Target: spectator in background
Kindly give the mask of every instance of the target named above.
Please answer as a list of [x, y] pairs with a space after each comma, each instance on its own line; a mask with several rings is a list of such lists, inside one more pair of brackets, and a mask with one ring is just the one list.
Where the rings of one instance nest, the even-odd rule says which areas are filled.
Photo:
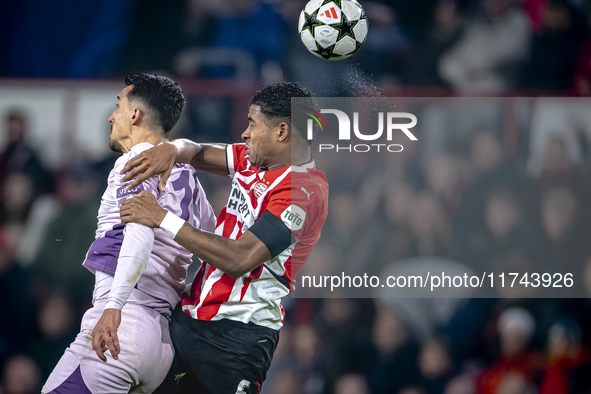
[[469, 374], [463, 374], [451, 380], [445, 389], [444, 394], [477, 394], [475, 386], [473, 380]]
[[[466, 251], [471, 248], [477, 248], [477, 244], [481, 242], [480, 238], [488, 226], [485, 220], [486, 216], [482, 214], [486, 212], [491, 194], [500, 190], [513, 190], [515, 197], [520, 196], [525, 201], [529, 200], [532, 189], [530, 183], [519, 169], [516, 162], [504, 152], [500, 139], [496, 133], [481, 131], [472, 136], [469, 157], [469, 166], [472, 171], [471, 178], [463, 194], [461, 211], [458, 216], [456, 223], [460, 238], [468, 241], [459, 247]], [[519, 206], [522, 219], [526, 219], [529, 213], [524, 206]]]
[[530, 349], [530, 342], [536, 328], [536, 323], [531, 313], [522, 308], [513, 307], [503, 311], [499, 317], [497, 324], [497, 330], [500, 342], [500, 354], [498, 359], [492, 367], [485, 371], [479, 382], [479, 393], [486, 394], [511, 393], [509, 394], [527, 393], [526, 389], [532, 384], [536, 373], [540, 371], [543, 361], [539, 354]]
[[526, 59], [530, 30], [528, 21], [516, 0], [484, 0], [484, 18], [475, 18], [467, 22], [466, 28], [463, 35], [459, 40], [442, 58], [439, 67], [441, 78], [460, 91], [484, 92], [497, 92], [510, 88], [515, 85], [515, 81], [520, 64]]
[[[367, 350], [367, 340], [372, 328], [373, 315], [374, 309], [373, 304], [366, 299], [325, 298], [322, 307], [316, 319], [318, 330], [323, 347], [324, 387], [324, 393], [331, 393], [339, 391], [339, 381], [344, 380], [342, 376], [349, 376], [355, 385], [362, 383], [354, 378], [365, 370], [364, 357]], [[341, 345], [347, 342], [347, 346]]]
[[31, 312], [34, 308], [30, 295], [30, 283], [28, 271], [20, 266], [14, 258], [15, 244], [17, 240], [10, 240], [7, 229], [0, 227], [0, 299], [5, 300], [3, 307], [3, 312], [6, 317], [0, 325], [0, 367], [12, 355], [22, 350], [34, 335], [34, 316]]
[[425, 191], [416, 194], [412, 209], [409, 218], [409, 226], [413, 239], [401, 255], [406, 257], [427, 256], [446, 256], [453, 241], [453, 230], [446, 215], [437, 199], [431, 192]]
[[453, 229], [446, 214], [439, 201], [434, 194], [426, 190], [415, 192], [411, 186], [405, 183], [395, 185], [390, 189], [391, 193], [386, 196], [384, 211], [388, 222], [382, 224], [383, 228], [373, 241], [375, 245], [368, 260], [371, 265], [372, 272], [379, 272], [384, 267], [398, 259], [428, 256], [447, 257], [452, 251], [454, 236]]
[[279, 394], [291, 394], [301, 393], [318, 394], [322, 393], [324, 382], [322, 377], [323, 345], [315, 328], [308, 324], [303, 324], [282, 332], [282, 336], [275, 354], [273, 366], [270, 368], [267, 383], [263, 386], [262, 393]]
[[38, 394], [41, 390], [41, 385], [39, 369], [34, 360], [24, 355], [16, 355], [9, 360], [4, 366], [2, 380], [3, 384], [0, 390], [3, 394]]
[[333, 215], [328, 217], [325, 226], [325, 230], [328, 230], [326, 236], [326, 244], [334, 246], [336, 255], [333, 256], [338, 263], [340, 269], [355, 274], [366, 269], [369, 262], [366, 257], [371, 255], [376, 245], [378, 234], [376, 234], [376, 228], [366, 221], [367, 217], [363, 215], [362, 210], [356, 208], [357, 194], [353, 192], [341, 192], [330, 195], [330, 205], [335, 211], [348, 213], [345, 215]]
[[273, 381], [269, 382], [272, 389], [269, 391], [264, 387], [262, 393], [277, 394], [302, 394], [302, 383], [300, 379], [296, 375], [293, 370], [289, 369], [285, 369], [279, 372], [278, 372]]
[[75, 324], [75, 313], [69, 300], [61, 295], [53, 295], [42, 301], [37, 313], [37, 324], [40, 335], [28, 344], [27, 349], [27, 354], [31, 356], [37, 362], [41, 372], [42, 380], [45, 381], [49, 376], [55, 365], [64, 353], [64, 349], [68, 347], [74, 339], [77, 332]]
[[536, 249], [536, 268], [542, 272], [579, 272], [579, 267], [582, 267], [585, 258], [590, 252], [585, 232], [580, 230], [583, 223], [579, 222], [580, 212], [579, 205], [576, 197], [570, 189], [549, 189], [542, 194], [541, 207], [542, 236], [538, 242], [539, 246]]
[[367, 382], [366, 378], [362, 375], [358, 374], [348, 374], [340, 377], [336, 382], [335, 387], [334, 394], [370, 394], [370, 391]]
[[318, 381], [320, 377], [320, 370], [322, 362], [322, 354], [320, 351], [320, 344], [318, 334], [314, 327], [310, 325], [300, 325], [294, 329], [293, 336], [293, 348], [296, 359], [296, 369], [301, 375], [305, 379], [304, 386], [311, 384], [314, 385], [314, 381]]
[[539, 392], [541, 394], [568, 394], [572, 392], [581, 392], [582, 388], [588, 390], [590, 386], [584, 387], [584, 385], [589, 383], [589, 379], [577, 372], [582, 372], [580, 366], [586, 366], [588, 369], [591, 356], [590, 349], [581, 343], [581, 330], [578, 324], [574, 321], [570, 319], [562, 319], [554, 324], [550, 329], [548, 335], [548, 365], [546, 369], [545, 376]]
[[484, 225], [474, 225], [468, 239], [458, 246], [460, 250], [459, 255], [471, 266], [480, 271], [486, 271], [495, 267], [487, 264], [500, 251], [510, 249], [521, 250], [526, 256], [530, 251], [535, 239], [533, 226], [528, 226], [525, 211], [523, 207], [524, 202], [519, 198], [520, 196], [512, 190], [507, 188], [499, 188], [490, 192], [485, 201], [484, 213], [478, 213], [484, 220]]
[[403, 388], [418, 383], [421, 378], [417, 367], [418, 353], [418, 348], [402, 317], [389, 307], [382, 307], [378, 311], [374, 321], [370, 347], [364, 363], [365, 367], [365, 372], [372, 394], [387, 394], [394, 393]]
[[2, 188], [8, 175], [17, 172], [26, 174], [31, 180], [34, 187], [35, 194], [39, 194], [51, 191], [51, 176], [48, 170], [44, 166], [36, 152], [27, 140], [27, 135], [28, 119], [24, 114], [18, 111], [11, 111], [5, 116], [6, 141], [6, 145], [0, 155], [0, 189]]
[[[48, 224], [36, 256], [32, 264], [32, 269], [41, 286], [39, 287], [40, 297], [46, 297], [43, 293], [48, 287], [55, 291], [60, 290], [65, 292], [79, 303], [88, 301], [93, 288], [94, 278], [81, 266], [80, 261], [84, 261], [88, 246], [94, 239], [94, 233], [96, 229], [96, 214], [98, 210], [98, 203], [96, 196], [99, 179], [90, 165], [86, 164], [78, 164], [64, 169], [57, 177], [57, 199], [62, 206], [61, 210]], [[87, 309], [88, 304], [76, 305], [77, 312]]]
[[375, 227], [379, 227], [379, 233], [375, 241], [375, 245], [370, 256], [367, 260], [371, 265], [372, 271], [381, 272], [387, 264], [390, 264], [392, 260], [402, 256], [403, 252], [411, 241], [412, 237], [409, 224], [409, 218], [412, 208], [413, 200], [415, 196], [415, 189], [407, 182], [397, 182], [391, 184], [385, 191], [382, 205], [377, 215], [375, 215]]
[[524, 0], [523, 5], [524, 5], [524, 9], [530, 21], [531, 28], [534, 34], [538, 33], [543, 27], [544, 8], [547, 0]]
[[426, 340], [422, 344], [419, 359], [419, 367], [422, 377], [422, 385], [425, 389], [425, 394], [437, 394], [442, 393], [448, 382], [452, 378], [454, 371], [454, 366], [450, 350], [445, 338], [435, 338]]
[[8, 175], [4, 180], [0, 205], [0, 225], [4, 225], [11, 226], [16, 231], [20, 232], [26, 223], [30, 210], [36, 196], [33, 182], [27, 174], [15, 172]]
[[367, 17], [371, 24], [371, 31], [368, 35], [363, 49], [365, 53], [366, 59], [367, 71], [376, 75], [384, 82], [395, 82], [401, 75], [405, 64], [410, 60], [411, 46], [411, 42], [404, 31], [400, 27], [395, 9], [388, 5], [382, 4], [375, 2], [367, 2], [363, 4]]
[[522, 82], [524, 87], [529, 89], [550, 90], [568, 90], [572, 88], [574, 72], [581, 45], [588, 35], [588, 28], [581, 19], [581, 17], [568, 0], [548, 0], [544, 8], [542, 22], [542, 30], [533, 36], [529, 59], [523, 70]]
[[393, 8], [400, 19], [400, 24], [401, 28], [408, 32], [409, 36], [412, 41], [416, 41], [433, 23], [432, 12], [439, 0], [418, 0], [414, 1], [400, 0], [377, 0], [378, 2], [387, 4]]
[[431, 158], [428, 162], [426, 172], [426, 179], [429, 189], [435, 194], [442, 205], [446, 213], [453, 218], [458, 212], [462, 201], [464, 177], [463, 178], [461, 163], [458, 157], [451, 155], [439, 155]]
[[550, 138], [546, 147], [546, 153], [543, 159], [542, 170], [538, 181], [541, 188], [544, 189], [560, 187], [572, 188], [576, 188], [578, 169], [574, 162], [569, 156], [566, 148], [566, 144], [563, 137], [556, 135]]
[[[583, 44], [579, 53], [574, 79], [574, 84], [575, 90], [578, 96], [587, 97], [591, 97], [591, 38], [588, 38]], [[588, 4], [587, 9], [587, 24], [591, 26], [591, 8]]]
[[439, 61], [441, 57], [462, 35], [465, 24], [465, 9], [463, 2], [456, 0], [439, 0], [433, 11], [434, 22], [418, 40], [414, 47], [411, 61], [409, 62], [410, 66], [406, 68], [404, 82], [412, 86], [441, 86], [445, 84], [439, 75], [438, 68]]
[[202, 0], [185, 0], [185, 9], [184, 20], [181, 25], [178, 50], [172, 64], [173, 70], [181, 76], [198, 77], [200, 70], [196, 69], [197, 63], [190, 58], [183, 55], [183, 51], [189, 48], [204, 48], [210, 45], [217, 30], [218, 21], [211, 11], [209, 6]]

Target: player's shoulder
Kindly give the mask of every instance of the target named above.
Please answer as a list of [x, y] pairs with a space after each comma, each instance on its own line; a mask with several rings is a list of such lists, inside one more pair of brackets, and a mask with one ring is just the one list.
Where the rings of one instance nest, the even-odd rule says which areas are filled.
[[230, 148], [236, 152], [242, 152], [242, 151], [246, 152], [246, 148], [245, 143], [233, 143], [228, 145]]
[[154, 147], [154, 145], [147, 142], [143, 142], [133, 146], [129, 152], [125, 155], [129, 155], [128, 160], [138, 155], [144, 151], [150, 149]]
[[124, 153], [121, 157], [119, 157], [115, 163], [114, 168], [122, 167], [130, 160], [144, 151], [155, 146], [146, 142], [141, 143], [137, 144], [131, 148], [129, 152]]
[[179, 163], [174, 163], [173, 166], [172, 171], [173, 173], [177, 172], [188, 171], [194, 173], [192, 172], [196, 172], [195, 168], [189, 164]]
[[314, 193], [316, 198], [321, 197], [324, 199], [328, 199], [328, 182], [324, 174], [320, 171], [313, 168], [309, 168], [293, 167], [291, 172], [289, 181], [291, 185], [291, 190], [300, 190], [306, 193]]
[[245, 143], [234, 143], [232, 144], [228, 144], [226, 148], [226, 154], [229, 155], [231, 154], [236, 161], [241, 161], [248, 157], [246, 153], [247, 149], [246, 148]]
[[233, 154], [229, 161], [233, 161], [237, 172], [241, 172], [243, 171], [250, 172], [254, 172], [258, 168], [252, 165], [249, 160], [249, 156], [247, 153], [247, 149], [244, 143], [236, 143], [229, 146], [231, 150], [226, 154]]

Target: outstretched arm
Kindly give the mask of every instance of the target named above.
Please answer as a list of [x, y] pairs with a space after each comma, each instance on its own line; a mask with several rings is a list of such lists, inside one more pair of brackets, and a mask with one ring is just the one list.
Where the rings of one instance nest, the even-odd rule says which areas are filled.
[[[174, 240], [203, 260], [235, 278], [241, 277], [272, 257], [271, 253], [265, 244], [252, 232], [246, 231], [239, 239], [234, 240], [196, 229], [187, 223], [181, 220], [180, 225], [182, 225]], [[122, 223], [135, 222], [154, 228], [159, 227], [168, 212], [160, 206], [154, 196], [149, 193], [142, 191], [137, 197], [125, 201], [121, 208]]]
[[126, 188], [130, 190], [137, 186], [150, 177], [160, 175], [159, 188], [163, 193], [166, 182], [170, 176], [173, 166], [175, 162], [181, 163], [190, 164], [197, 170], [224, 176], [228, 176], [228, 170], [226, 162], [225, 144], [199, 144], [187, 139], [178, 139], [171, 142], [165, 142], [153, 148], [144, 151], [126, 163], [121, 173], [126, 175], [120, 181], [124, 183], [133, 180]]
[[108, 350], [116, 361], [120, 352], [120, 346], [117, 333], [118, 328], [121, 322], [121, 310], [126, 302], [133, 288], [138, 281], [145, 269], [153, 247], [154, 239], [154, 233], [152, 229], [137, 223], [131, 223], [124, 229], [124, 236], [112, 284], [103, 313], [92, 332], [92, 346], [99, 358], [106, 363], [107, 359], [104, 354]]

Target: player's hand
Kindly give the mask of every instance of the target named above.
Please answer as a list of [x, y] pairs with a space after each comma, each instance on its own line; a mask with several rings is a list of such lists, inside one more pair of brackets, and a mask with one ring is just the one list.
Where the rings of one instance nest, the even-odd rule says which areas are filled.
[[154, 195], [144, 190], [136, 196], [130, 199], [125, 200], [121, 206], [120, 213], [121, 221], [125, 224], [131, 222], [141, 224], [151, 228], [157, 228], [159, 226], [166, 215], [167, 211], [160, 206]]
[[135, 188], [147, 179], [156, 175], [160, 175], [159, 187], [160, 191], [164, 192], [166, 183], [171, 174], [174, 163], [179, 154], [178, 149], [175, 145], [169, 142], [163, 142], [162, 144], [142, 152], [138, 155], [126, 163], [120, 174], [125, 174], [121, 180], [122, 184], [133, 179], [133, 181], [125, 188], [128, 190]]
[[120, 346], [117, 334], [117, 330], [121, 322], [121, 311], [116, 309], [105, 309], [101, 317], [92, 332], [92, 347], [95, 351], [97, 355], [102, 361], [107, 362], [107, 359], [104, 353], [109, 350], [114, 360], [117, 360], [120, 352]]

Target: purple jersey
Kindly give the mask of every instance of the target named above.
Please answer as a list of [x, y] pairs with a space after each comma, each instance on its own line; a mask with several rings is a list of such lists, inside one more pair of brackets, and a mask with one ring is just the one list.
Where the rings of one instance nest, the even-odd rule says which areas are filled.
[[[109, 175], [107, 188], [102, 198], [98, 214], [98, 225], [95, 242], [91, 245], [83, 265], [92, 272], [100, 271], [111, 276], [115, 274], [123, 240], [134, 227], [122, 225], [120, 217], [120, 208], [123, 201], [145, 190], [155, 195], [160, 205], [165, 209], [180, 217], [196, 228], [211, 232], [215, 231], [215, 215], [197, 178], [195, 168], [184, 164], [175, 164], [163, 194], [158, 188], [158, 178], [152, 177], [131, 191], [124, 190], [126, 185], [120, 182], [122, 176], [120, 172], [127, 161], [153, 146], [145, 142], [136, 145], [127, 153], [118, 159]], [[138, 303], [158, 309], [174, 307], [178, 301], [182, 292], [185, 288], [185, 279], [192, 254], [169, 237], [160, 229], [154, 229], [154, 242], [145, 270], [136, 285], [134, 291], [127, 302]], [[150, 244], [131, 246], [139, 248], [149, 248]]]

